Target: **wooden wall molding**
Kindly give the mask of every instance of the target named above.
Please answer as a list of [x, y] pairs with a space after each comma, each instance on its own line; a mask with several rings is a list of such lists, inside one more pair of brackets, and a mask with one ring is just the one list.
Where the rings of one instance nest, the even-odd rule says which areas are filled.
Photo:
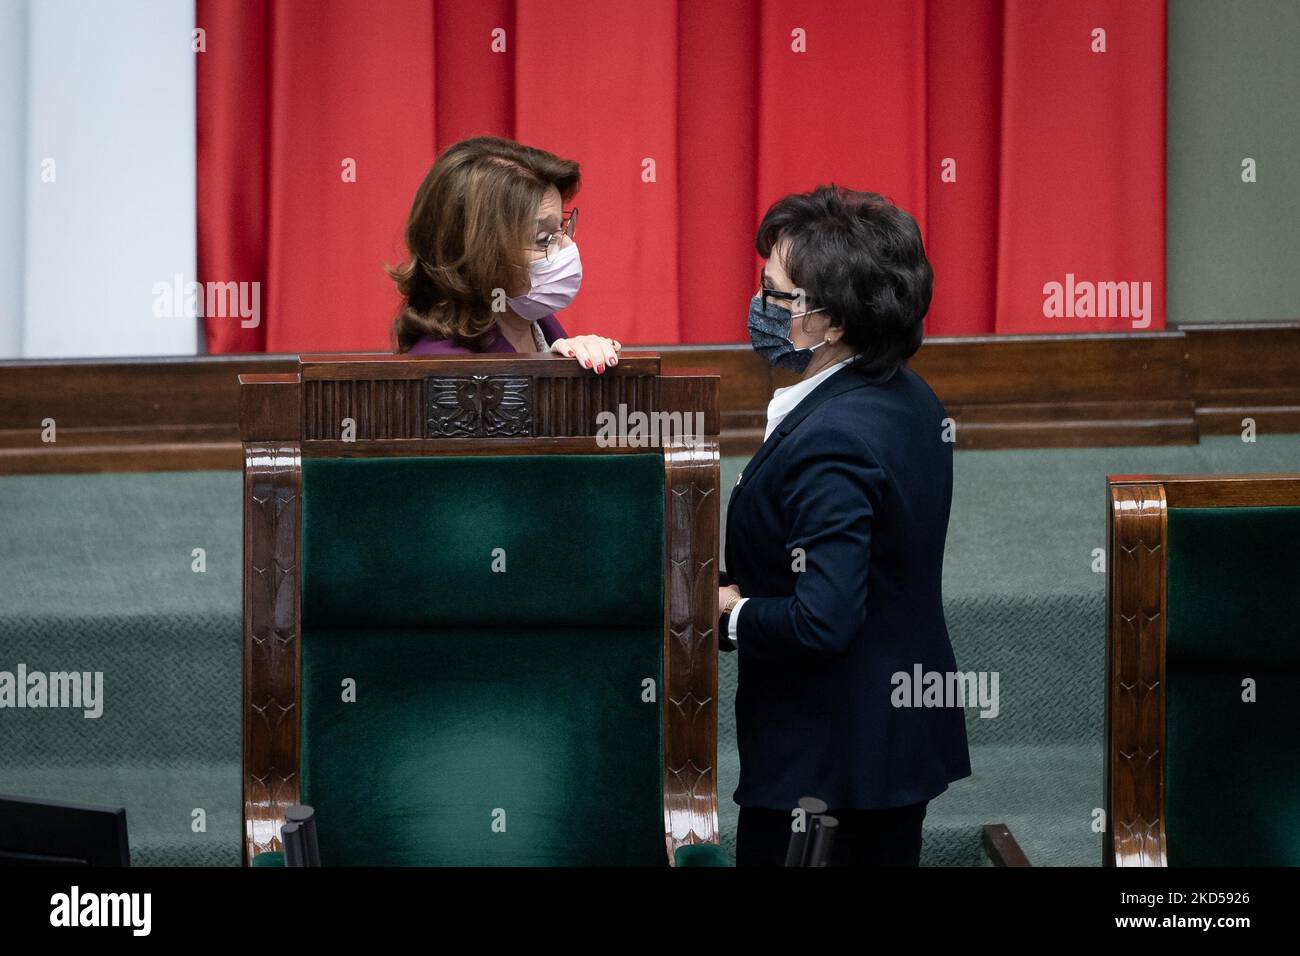
[[[287, 372], [296, 368], [296, 356], [258, 355], [153, 359], [0, 361], [0, 474], [26, 473], [242, 469], [244, 456], [239, 437], [239, 374]], [[42, 422], [49, 417], [55, 420], [58, 440], [50, 445], [42, 441]]]
[[[957, 448], [1072, 447], [1196, 443], [1203, 434], [1236, 434], [1251, 417], [1261, 433], [1300, 432], [1300, 322], [1179, 327], [1165, 332], [928, 338], [910, 364], [930, 383], [957, 422]], [[298, 356], [260, 355], [153, 359], [0, 362], [0, 473], [74, 472], [240, 468], [238, 375], [295, 370]], [[340, 383], [331, 365], [356, 361], [357, 355], [316, 355], [304, 389], [303, 411], [313, 440], [329, 440], [347, 411], [364, 435], [413, 438], [427, 413], [421, 385], [394, 379], [394, 356], [374, 353], [365, 378]], [[652, 346], [666, 372], [708, 368], [721, 374], [720, 434], [722, 454], [751, 454], [761, 443], [771, 391], [795, 380], [789, 373], [773, 370], [746, 345]], [[547, 377], [549, 391], [532, 397], [557, 424], [554, 437], [579, 436], [589, 427], [589, 409], [620, 403], [651, 409], [657, 398], [640, 393], [651, 386], [646, 378], [598, 376], [573, 364], [570, 377]], [[472, 376], [473, 356], [450, 356], [455, 377]], [[57, 421], [57, 443], [41, 442], [41, 422], [49, 417]], [[520, 356], [520, 372], [538, 359]]]

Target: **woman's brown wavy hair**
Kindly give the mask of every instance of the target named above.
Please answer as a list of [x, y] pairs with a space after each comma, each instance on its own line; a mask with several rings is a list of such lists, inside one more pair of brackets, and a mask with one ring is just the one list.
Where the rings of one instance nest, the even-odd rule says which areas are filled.
[[580, 188], [579, 163], [507, 139], [482, 135], [455, 143], [438, 156], [416, 193], [405, 232], [410, 261], [387, 269], [404, 300], [391, 328], [393, 351], [406, 353], [421, 337], [431, 334], [470, 348], [497, 320], [492, 305], [496, 290], [508, 290], [528, 284], [529, 268], [523, 252], [535, 238], [537, 211], [549, 186], [555, 186], [566, 203]]

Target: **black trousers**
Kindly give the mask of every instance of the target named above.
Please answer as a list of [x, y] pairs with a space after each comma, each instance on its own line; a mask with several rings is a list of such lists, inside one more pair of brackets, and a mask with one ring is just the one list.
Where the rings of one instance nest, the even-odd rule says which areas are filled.
[[[929, 801], [893, 808], [869, 809], [846, 808], [827, 812], [838, 820], [837, 834], [830, 861], [831, 866], [918, 866], [920, 858], [923, 822]], [[792, 811], [741, 806], [737, 834], [737, 866], [783, 866], [792, 833]]]

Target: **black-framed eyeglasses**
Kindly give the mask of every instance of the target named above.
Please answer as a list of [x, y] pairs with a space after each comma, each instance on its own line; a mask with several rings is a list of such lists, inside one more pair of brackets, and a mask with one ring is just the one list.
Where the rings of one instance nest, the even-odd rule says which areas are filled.
[[547, 261], [551, 259], [558, 246], [561, 236], [567, 236], [570, 240], [574, 238], [578, 216], [578, 209], [575, 207], [562, 214], [562, 226], [557, 232], [539, 235], [537, 241], [540, 243], [545, 242], [545, 250]]
[[762, 288], [760, 292], [761, 307], [766, 312], [769, 299], [776, 299], [786, 302], [793, 302], [799, 300], [799, 295], [795, 293], [788, 293], [770, 289]]

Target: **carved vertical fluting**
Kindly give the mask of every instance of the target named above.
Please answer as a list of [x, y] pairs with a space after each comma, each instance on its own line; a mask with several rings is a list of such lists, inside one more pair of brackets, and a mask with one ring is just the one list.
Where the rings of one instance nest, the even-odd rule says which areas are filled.
[[356, 424], [355, 436], [356, 440], [413, 439], [425, 437], [424, 383], [421, 379], [377, 380], [315, 380], [304, 383], [304, 437], [308, 440], [339, 440], [342, 436], [343, 418], [352, 418]]
[[621, 405], [624, 417], [639, 412], [651, 415], [658, 410], [655, 401], [655, 375], [611, 375], [607, 373], [603, 375], [536, 377], [534, 384], [537, 437], [576, 437], [593, 436], [599, 433], [598, 417], [603, 411], [619, 416]]
[[673, 445], [665, 448], [667, 552], [665, 662], [665, 821], [669, 860], [681, 844], [718, 841], [716, 760], [717, 748], [717, 559], [719, 524], [719, 448], [715, 435], [689, 446]]
[[296, 443], [245, 444], [244, 515], [244, 603], [242, 728], [244, 740], [243, 793], [244, 864], [259, 852], [280, 848], [278, 828], [286, 807], [299, 801], [299, 686], [300, 648], [299, 553], [302, 474], [300, 446]]
[[1164, 813], [1164, 752], [1167, 511], [1163, 484], [1112, 484], [1109, 546], [1106, 755], [1106, 864], [1125, 866], [1162, 866], [1166, 864]]

